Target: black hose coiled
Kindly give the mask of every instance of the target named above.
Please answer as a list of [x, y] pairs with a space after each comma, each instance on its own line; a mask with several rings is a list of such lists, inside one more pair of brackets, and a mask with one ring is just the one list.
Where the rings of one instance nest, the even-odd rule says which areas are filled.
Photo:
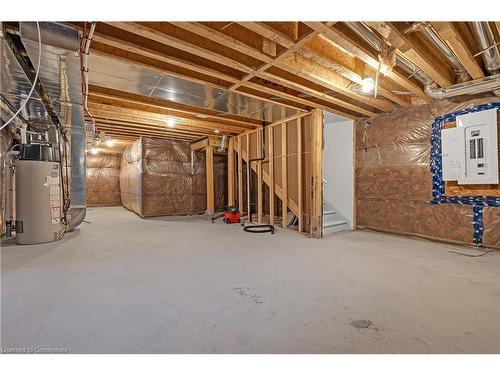
[[262, 224], [264, 225], [251, 225], [245, 226], [244, 225], [243, 230], [250, 233], [269, 233], [274, 234], [276, 228], [272, 225]]

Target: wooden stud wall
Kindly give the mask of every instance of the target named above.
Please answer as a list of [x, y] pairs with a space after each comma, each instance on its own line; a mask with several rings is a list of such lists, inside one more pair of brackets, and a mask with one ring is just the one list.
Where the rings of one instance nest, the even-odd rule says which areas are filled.
[[[288, 227], [289, 220], [287, 213], [291, 213], [297, 217], [298, 225], [294, 228], [313, 237], [319, 238], [322, 234], [322, 132], [323, 117], [321, 110], [313, 110], [312, 112], [289, 118], [266, 126], [265, 153], [266, 159], [262, 161], [252, 162], [252, 171], [247, 169], [246, 180], [250, 173], [254, 173], [252, 181], [256, 187], [255, 196], [250, 197], [250, 191], [246, 190], [246, 202], [244, 202], [244, 191], [246, 187], [242, 172], [249, 159], [257, 158], [262, 156], [262, 138], [264, 134], [262, 129], [255, 130], [232, 138], [238, 162], [237, 170], [238, 182], [236, 187], [238, 200], [238, 206], [242, 213], [245, 207], [247, 215], [250, 208], [250, 200], [255, 198], [256, 212], [252, 220], [263, 223], [277, 224], [284, 228]], [[276, 201], [281, 202], [276, 210]], [[234, 167], [229, 173], [234, 173]]]

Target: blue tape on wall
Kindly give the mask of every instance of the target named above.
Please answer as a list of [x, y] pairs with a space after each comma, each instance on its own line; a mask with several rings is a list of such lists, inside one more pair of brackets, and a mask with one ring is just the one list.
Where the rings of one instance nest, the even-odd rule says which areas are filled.
[[484, 229], [483, 226], [483, 213], [484, 205], [483, 203], [479, 203], [474, 205], [473, 206], [473, 229], [474, 231], [473, 236], [473, 240], [476, 245], [480, 246], [482, 245], [483, 233]]
[[500, 102], [483, 104], [440, 116], [435, 119], [432, 126], [430, 167], [432, 178], [432, 193], [433, 197], [430, 203], [434, 204], [449, 203], [472, 205], [473, 214], [474, 242], [477, 246], [482, 246], [483, 226], [483, 210], [485, 206], [500, 207], [500, 197], [482, 196], [445, 196], [445, 185], [442, 175], [442, 169], [441, 130], [446, 122], [450, 122], [455, 120], [457, 116], [469, 113], [497, 108], [497, 112], [500, 108]]

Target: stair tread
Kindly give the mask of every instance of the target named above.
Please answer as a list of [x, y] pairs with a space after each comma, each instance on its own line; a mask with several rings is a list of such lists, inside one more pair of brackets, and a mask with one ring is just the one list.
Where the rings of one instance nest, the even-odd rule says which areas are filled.
[[331, 215], [336, 213], [336, 211], [334, 210], [324, 210], [323, 213], [323, 215]]
[[340, 225], [347, 224], [347, 221], [343, 220], [328, 220], [323, 222], [323, 227], [329, 227], [336, 226]]

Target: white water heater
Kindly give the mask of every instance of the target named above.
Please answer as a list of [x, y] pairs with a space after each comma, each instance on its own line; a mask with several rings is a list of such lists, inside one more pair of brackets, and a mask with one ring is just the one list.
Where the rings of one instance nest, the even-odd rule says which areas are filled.
[[21, 244], [34, 244], [55, 241], [63, 238], [64, 228], [61, 221], [63, 206], [61, 183], [61, 171], [58, 150], [49, 145], [37, 144], [29, 144], [22, 147], [20, 156], [15, 162], [16, 222], [16, 243]]

